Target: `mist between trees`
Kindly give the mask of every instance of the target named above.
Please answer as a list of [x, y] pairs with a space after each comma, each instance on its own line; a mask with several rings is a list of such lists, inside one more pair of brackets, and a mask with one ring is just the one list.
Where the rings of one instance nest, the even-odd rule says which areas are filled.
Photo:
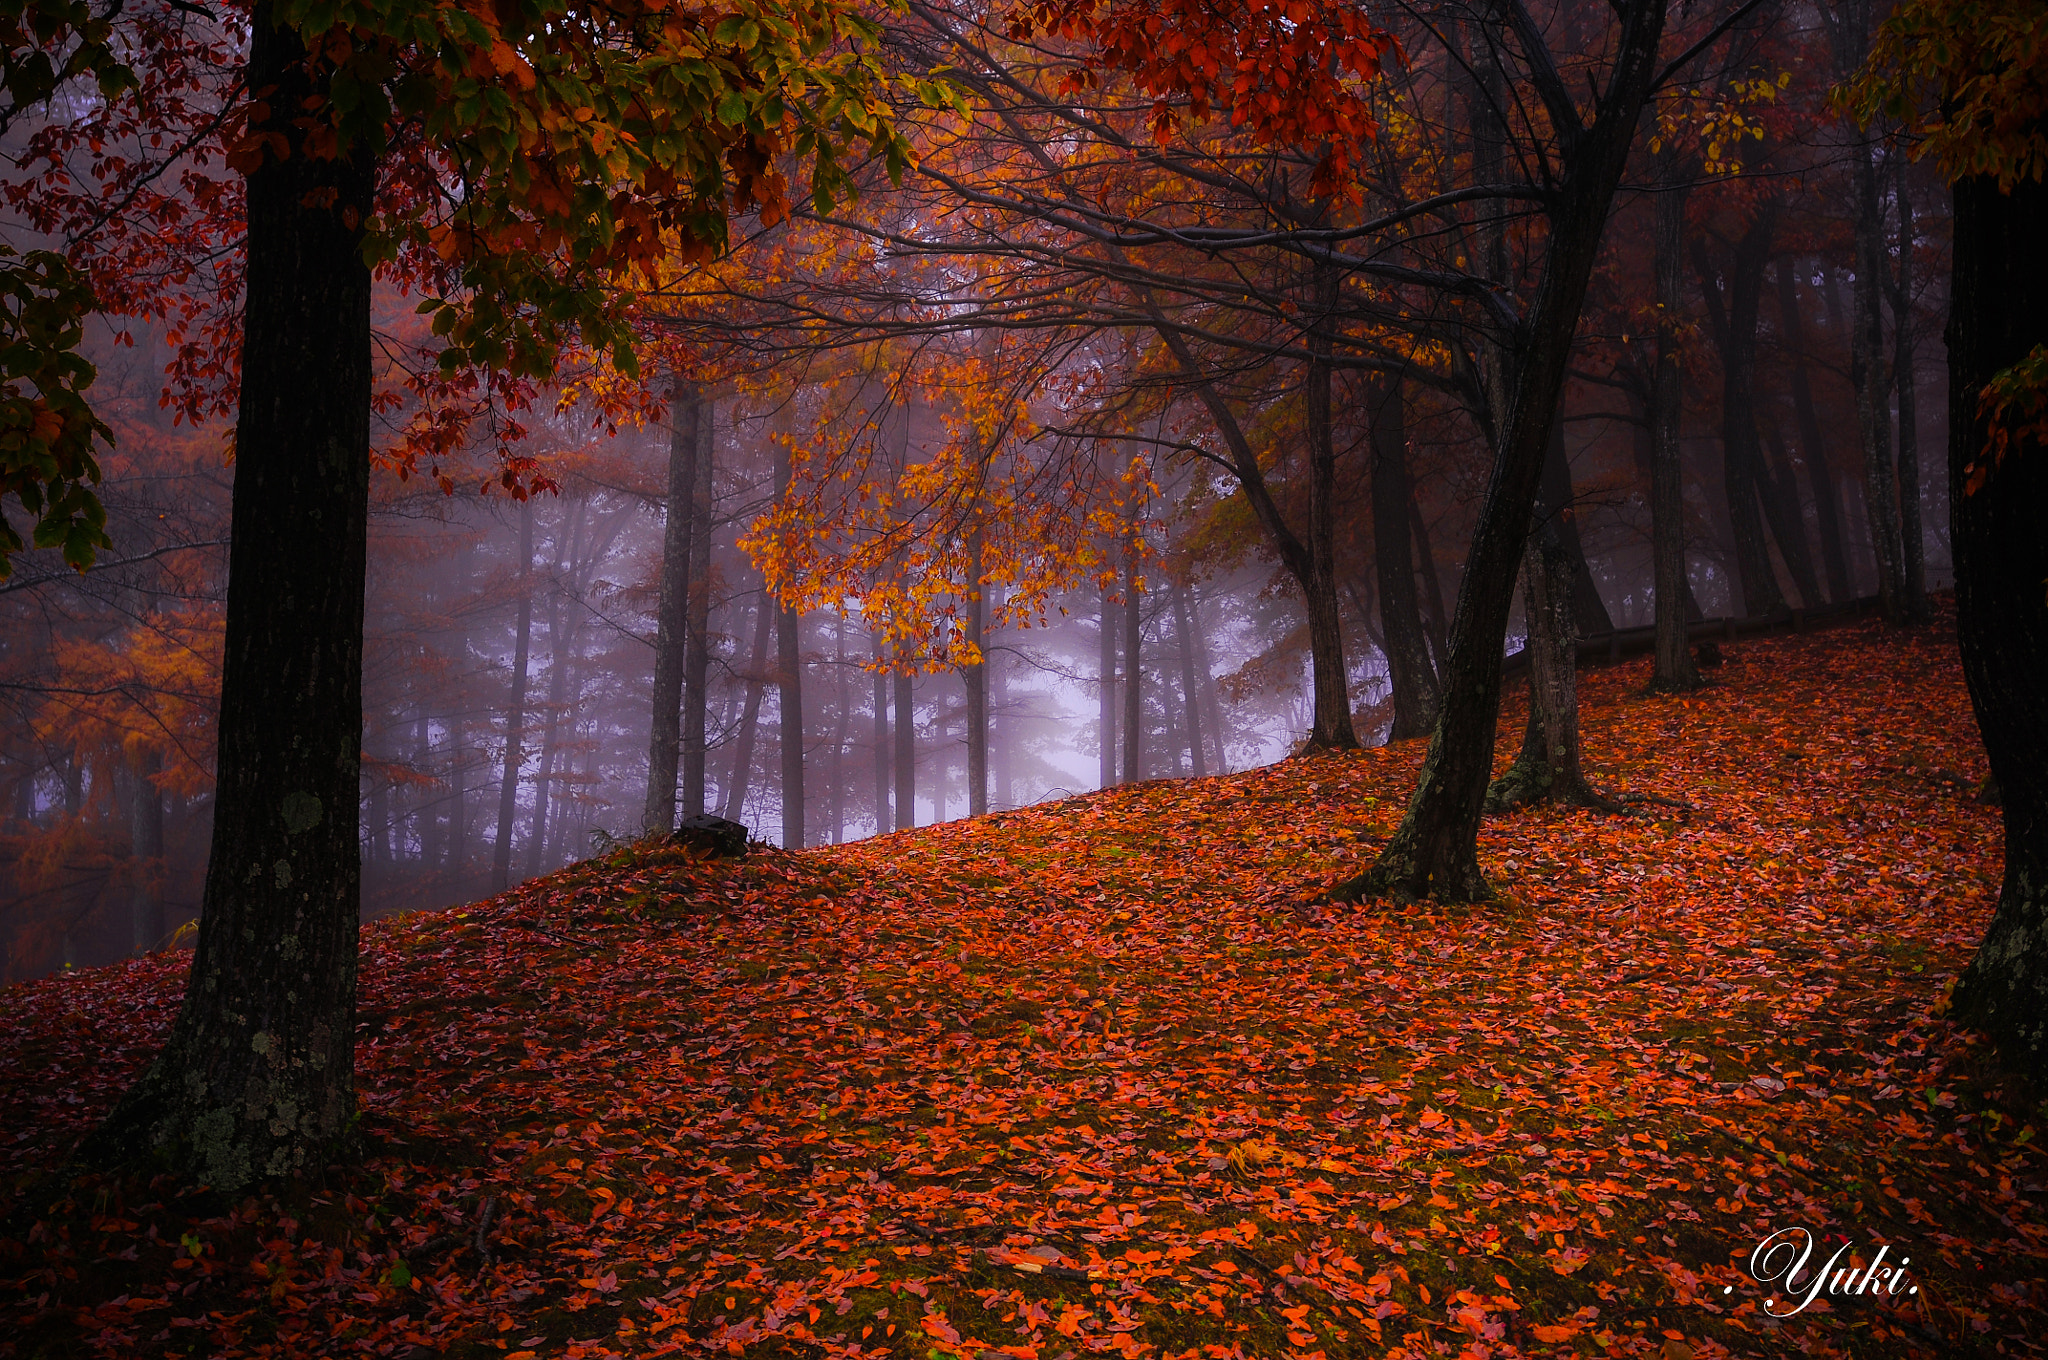
[[[1356, 165], [1364, 208], [1310, 194], [1318, 156], [1250, 144], [1221, 127], [1154, 144], [1148, 99], [1114, 83], [1077, 95], [1025, 48], [951, 10], [914, 3], [886, 26], [890, 52], [910, 69], [957, 62], [973, 116], [899, 110], [925, 157], [897, 190], [875, 173], [855, 205], [746, 229], [719, 261], [677, 264], [642, 305], [643, 379], [575, 360], [556, 391], [478, 397], [457, 442], [415, 465], [438, 476], [374, 478], [364, 662], [363, 914], [469, 901], [690, 810], [730, 816], [778, 845], [840, 841], [1143, 779], [1215, 775], [1321, 745], [1428, 733], [1466, 559], [1513, 382], [1513, 310], [1541, 271], [1542, 137], [1502, 107], [1513, 81], [1488, 30], [1460, 14], [1386, 79], [1385, 128]], [[1947, 481], [1917, 453], [1944, 444], [1947, 197], [1934, 173], [1829, 113], [1824, 97], [1867, 48], [1869, 8], [1765, 6], [1714, 40], [1686, 81], [1657, 95], [1605, 225], [1537, 504], [1582, 646], [1654, 622], [1656, 546], [1676, 555], [1686, 618], [1778, 620], [1872, 597], [1903, 621], [1949, 580]], [[113, 547], [87, 574], [32, 554], [0, 588], [0, 974], [14, 980], [163, 946], [196, 917], [208, 845], [231, 480], [220, 378], [192, 365], [194, 320], [231, 311], [240, 284], [186, 264], [88, 334], [96, 407], [118, 435], [102, 489]], [[377, 294], [382, 442], [412, 450], [437, 401], [415, 297], [386, 282]], [[188, 156], [122, 230], [174, 253], [174, 212], [232, 173]], [[62, 205], [15, 194], [16, 236], [63, 239]], [[508, 448], [547, 484], [517, 500], [493, 480]], [[1676, 477], [1666, 513], [1652, 506], [1660, 459]], [[1527, 633], [1518, 595], [1506, 650]]]

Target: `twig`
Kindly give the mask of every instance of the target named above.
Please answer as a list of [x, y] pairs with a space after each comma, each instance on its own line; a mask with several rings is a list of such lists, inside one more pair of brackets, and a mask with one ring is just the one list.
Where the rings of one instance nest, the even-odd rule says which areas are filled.
[[479, 1222], [474, 1236], [474, 1249], [485, 1264], [494, 1264], [494, 1257], [489, 1246], [488, 1237], [496, 1212], [496, 1200], [494, 1196], [487, 1196], [482, 1204]]

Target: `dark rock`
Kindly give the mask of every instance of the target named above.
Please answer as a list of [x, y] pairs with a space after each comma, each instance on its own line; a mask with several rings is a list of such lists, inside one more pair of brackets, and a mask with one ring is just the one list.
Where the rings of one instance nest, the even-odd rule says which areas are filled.
[[670, 845], [695, 850], [715, 858], [742, 857], [748, 852], [748, 829], [741, 823], [710, 814], [690, 814], [683, 816], [669, 838]]

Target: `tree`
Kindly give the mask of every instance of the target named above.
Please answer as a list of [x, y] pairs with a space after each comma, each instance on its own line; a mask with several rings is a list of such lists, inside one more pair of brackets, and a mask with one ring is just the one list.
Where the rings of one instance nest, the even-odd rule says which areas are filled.
[[2048, 1074], [2048, 706], [2041, 702], [2043, 676], [2048, 674], [2048, 537], [2040, 532], [2039, 509], [2048, 502], [2048, 260], [2039, 247], [2048, 230], [2048, 14], [2027, 0], [1908, 0], [1885, 22], [1863, 72], [1843, 99], [1866, 122], [1881, 112], [1909, 121], [1952, 185], [1955, 215], [1949, 347], [1949, 470], [1959, 649], [2004, 816], [2005, 863], [1998, 903], [1978, 951], [1957, 984], [1951, 1003], [1956, 1018], [1994, 1035], [2007, 1059], [2037, 1077]]
[[[527, 377], [553, 372], [564, 344], [578, 338], [634, 369], [617, 285], [682, 240], [717, 250], [729, 211], [785, 212], [778, 158], [789, 152], [812, 160], [814, 193], [827, 200], [844, 182], [836, 152], [856, 140], [901, 155], [874, 91], [886, 78], [854, 50], [873, 30], [834, 3], [729, 7], [720, 15], [648, 5], [589, 11], [542, 1], [481, 11], [416, 6], [348, 12], [337, 27], [323, 6], [265, 0], [254, 8], [244, 82], [254, 98], [233, 156], [248, 185], [247, 273], [216, 815], [200, 936], [187, 994], [168, 1044], [83, 1152], [106, 1161], [154, 1150], [222, 1189], [320, 1164], [347, 1149], [354, 1121], [353, 1056], [364, 538], [368, 499], [372, 266], [405, 267], [442, 287], [430, 301], [445, 368]], [[468, 195], [447, 215], [433, 168], [460, 165]]]

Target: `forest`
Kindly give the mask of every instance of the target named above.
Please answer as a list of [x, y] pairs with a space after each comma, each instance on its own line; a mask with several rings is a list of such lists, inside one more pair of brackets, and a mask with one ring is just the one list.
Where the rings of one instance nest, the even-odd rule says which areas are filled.
[[617, 0], [0, 0], [0, 1280], [0, 1356], [1209, 1356], [2034, 1355], [2045, 1342], [2048, 1012], [2048, 13], [2029, 0], [1401, 0]]

